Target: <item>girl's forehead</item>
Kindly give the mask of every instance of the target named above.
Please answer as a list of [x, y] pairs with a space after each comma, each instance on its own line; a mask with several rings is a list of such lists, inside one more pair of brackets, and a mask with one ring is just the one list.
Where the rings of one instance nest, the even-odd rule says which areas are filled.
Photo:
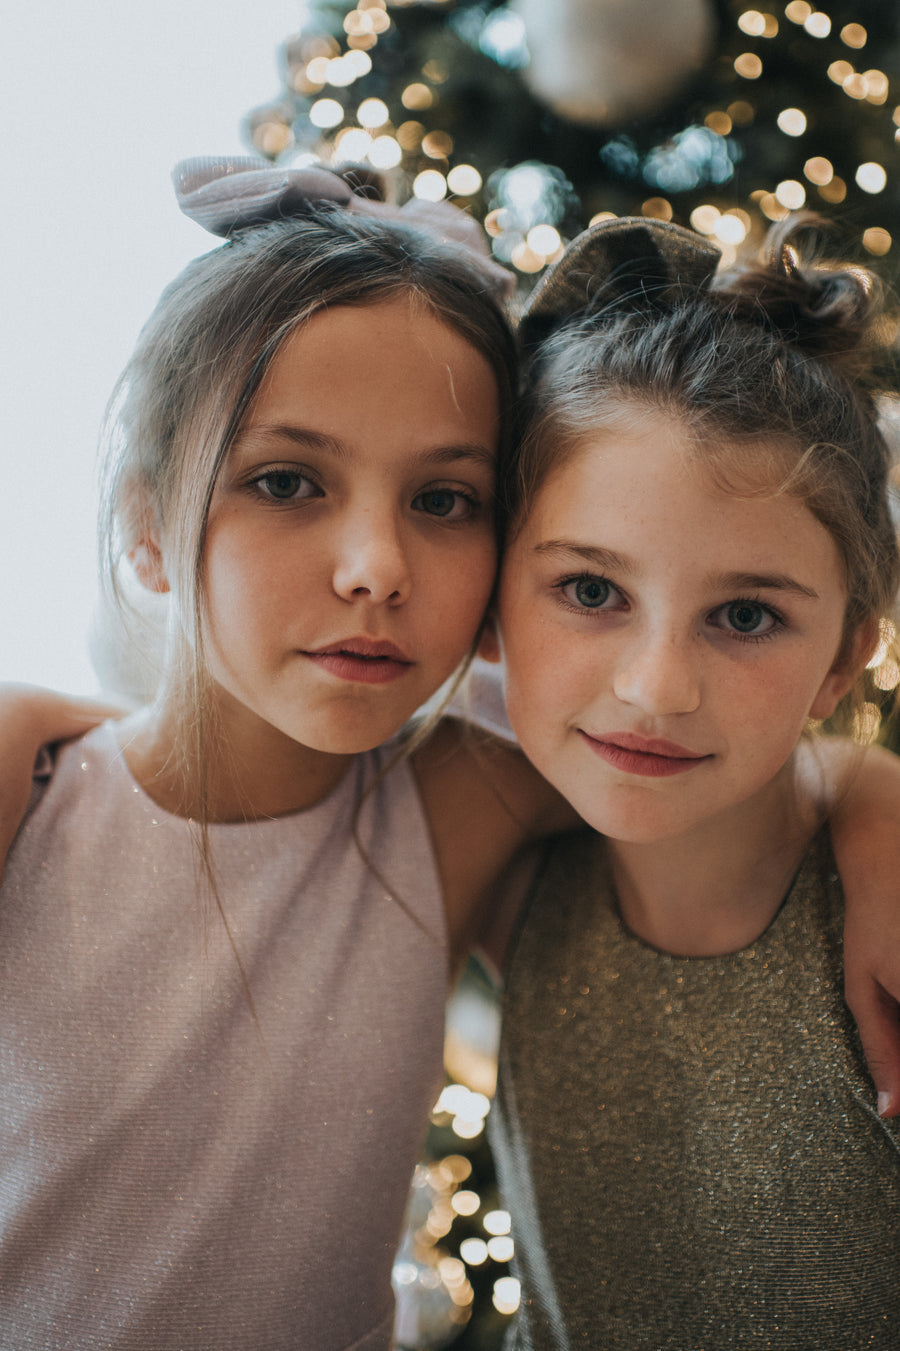
[[550, 458], [532, 505], [537, 505], [542, 496], [570, 495], [572, 480], [577, 480], [583, 493], [608, 492], [611, 486], [633, 484], [638, 498], [659, 490], [662, 484], [694, 497], [758, 500], [781, 497], [793, 478], [800, 453], [798, 447], [783, 437], [748, 437], [696, 428], [675, 411], [625, 406], [591, 427], [568, 437], [555, 461]]
[[497, 378], [486, 355], [453, 324], [436, 313], [417, 296], [403, 293], [366, 304], [330, 306], [316, 312], [286, 336], [272, 359], [256, 395], [257, 402], [272, 390], [297, 392], [301, 387], [308, 391], [324, 382], [354, 383], [360, 400], [391, 376], [392, 369], [413, 380], [419, 372], [423, 381], [436, 377], [451, 388], [455, 379], [466, 379], [475, 369], [496, 388]]
[[583, 553], [614, 554], [636, 573], [646, 570], [689, 578], [743, 571], [785, 570], [817, 572], [823, 585], [843, 584], [843, 564], [833, 536], [798, 496], [777, 489], [784, 472], [777, 442], [749, 446], [735, 440], [732, 466], [727, 443], [714, 444], [709, 458], [682, 423], [660, 416], [623, 428], [604, 428], [578, 442], [539, 489], [517, 539], [535, 557]]
[[395, 464], [429, 453], [464, 458], [466, 453], [494, 463], [499, 439], [499, 391], [491, 363], [473, 344], [423, 306], [403, 296], [367, 305], [331, 307], [320, 312], [286, 338], [257, 389], [232, 448], [233, 452], [262, 436], [305, 451], [318, 446], [349, 462], [364, 458]]

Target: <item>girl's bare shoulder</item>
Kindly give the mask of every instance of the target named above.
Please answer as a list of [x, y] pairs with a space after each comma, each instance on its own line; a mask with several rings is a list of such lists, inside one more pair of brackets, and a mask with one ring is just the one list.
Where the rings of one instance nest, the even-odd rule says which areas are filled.
[[452, 718], [443, 720], [413, 754], [413, 764], [430, 829], [443, 888], [452, 952], [461, 958], [477, 938], [500, 876], [522, 848], [540, 837], [569, 827], [576, 821], [572, 810], [533, 768], [516, 745]]

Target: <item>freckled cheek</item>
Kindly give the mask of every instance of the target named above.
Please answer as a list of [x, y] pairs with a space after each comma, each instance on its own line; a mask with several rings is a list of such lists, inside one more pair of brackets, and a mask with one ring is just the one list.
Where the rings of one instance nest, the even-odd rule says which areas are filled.
[[461, 560], [447, 561], [442, 559], [429, 568], [427, 578], [423, 575], [421, 582], [415, 589], [424, 607], [432, 610], [437, 621], [443, 616], [455, 630], [465, 631], [472, 641], [483, 618], [492, 594], [496, 569], [496, 551], [492, 542]]
[[579, 705], [578, 692], [572, 687], [572, 672], [566, 670], [564, 654], [555, 657], [549, 647], [539, 651], [520, 648], [507, 653], [507, 701], [509, 716], [513, 726], [526, 748], [553, 745], [563, 737]]
[[238, 532], [222, 529], [210, 532], [206, 549], [206, 571], [208, 594], [220, 598], [226, 603], [265, 606], [279, 596], [296, 595], [297, 588], [321, 574], [323, 553], [306, 548], [298, 549], [296, 540], [282, 540], [271, 530]]
[[732, 682], [721, 689], [714, 710], [710, 710], [728, 745], [735, 751], [739, 748], [745, 761], [762, 767], [766, 775], [777, 770], [793, 751], [805, 727], [810, 696], [796, 673], [777, 674], [769, 670], [765, 679]]

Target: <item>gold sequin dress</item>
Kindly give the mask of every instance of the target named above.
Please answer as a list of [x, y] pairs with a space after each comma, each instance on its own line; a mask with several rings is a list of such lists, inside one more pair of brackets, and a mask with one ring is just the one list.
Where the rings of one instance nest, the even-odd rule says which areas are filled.
[[684, 959], [657, 951], [628, 932], [618, 916], [601, 839], [579, 833], [552, 846], [537, 880], [508, 966], [499, 1087], [491, 1124], [502, 1188], [511, 1212], [524, 1295], [514, 1345], [523, 1348], [595, 1348], [599, 1351], [716, 1351], [773, 1348], [783, 1351], [898, 1351], [900, 1337], [900, 1128], [879, 1118], [853, 1023], [842, 997], [842, 895], [826, 837], [815, 841], [781, 910], [754, 946], [730, 955]]

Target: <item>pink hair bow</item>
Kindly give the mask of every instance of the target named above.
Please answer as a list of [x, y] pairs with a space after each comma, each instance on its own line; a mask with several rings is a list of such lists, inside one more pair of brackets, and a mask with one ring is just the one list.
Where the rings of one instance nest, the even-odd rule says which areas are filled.
[[331, 203], [355, 213], [406, 223], [426, 230], [445, 241], [461, 245], [475, 255], [491, 284], [507, 295], [515, 285], [511, 274], [492, 260], [482, 228], [472, 216], [446, 202], [432, 203], [413, 198], [401, 207], [356, 193], [341, 176], [324, 168], [281, 168], [252, 157], [196, 157], [179, 162], [172, 173], [179, 209], [209, 232], [225, 238], [238, 229], [301, 214], [318, 204]]

